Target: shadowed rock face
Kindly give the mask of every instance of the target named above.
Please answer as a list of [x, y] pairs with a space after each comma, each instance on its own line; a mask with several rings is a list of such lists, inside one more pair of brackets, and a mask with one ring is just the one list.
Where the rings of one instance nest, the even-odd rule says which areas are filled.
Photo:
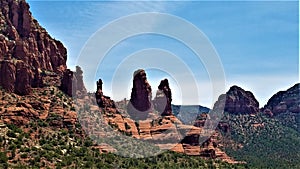
[[97, 103], [100, 108], [110, 108], [115, 109], [116, 107], [114, 101], [110, 99], [110, 97], [103, 95], [102, 87], [103, 83], [101, 79], [100, 78], [97, 82], [97, 90], [95, 94], [96, 100]]
[[83, 76], [83, 72], [81, 68], [82, 67], [76, 66], [76, 71], [74, 72], [75, 74], [76, 79], [76, 83], [77, 87], [76, 90], [82, 92], [80, 93], [85, 93], [87, 92], [85, 86], [84, 87]]
[[228, 92], [226, 94], [227, 98], [226, 96], [225, 108], [224, 111], [237, 114], [239, 113], [244, 114], [249, 114], [253, 113], [255, 114], [259, 112], [259, 103], [254, 96], [250, 91], [246, 91], [243, 89], [237, 86], [232, 86]]
[[224, 111], [234, 114], [255, 114], [259, 112], [259, 103], [254, 96], [250, 91], [246, 91], [243, 89], [237, 86], [232, 86], [226, 94], [222, 94], [214, 106], [215, 111], [216, 110], [220, 110], [224, 108]]
[[264, 111], [267, 112], [271, 111], [274, 115], [276, 115], [282, 113], [289, 112], [296, 113], [300, 113], [300, 85], [299, 83], [297, 84], [285, 91], [281, 91], [277, 93], [270, 98], [267, 103], [264, 107]]
[[128, 113], [134, 118], [135, 117], [142, 118], [146, 118], [148, 114], [148, 111], [150, 111], [152, 106], [151, 102], [152, 96], [152, 91], [151, 87], [148, 82], [147, 79], [145, 71], [141, 69], [135, 71], [133, 77], [133, 86], [131, 94], [131, 98], [127, 108]]
[[1, 61], [0, 66], [1, 75], [0, 78], [0, 85], [9, 92], [13, 92], [15, 88], [16, 74], [16, 68], [12, 62], [8, 61]]
[[74, 96], [82, 94], [84, 94], [87, 92], [83, 82], [83, 72], [79, 66], [76, 66], [76, 72], [74, 72], [68, 69], [66, 69], [63, 75], [63, 77], [61, 81], [61, 87], [60, 87], [62, 91], [63, 91], [70, 96]]
[[158, 85], [158, 90], [156, 94], [156, 96], [153, 102], [155, 110], [157, 110], [163, 116], [173, 115], [172, 114], [172, 109], [171, 105], [172, 97], [171, 90], [169, 86], [169, 83], [167, 79], [165, 79], [161, 81], [159, 87]]
[[69, 69], [68, 69], [64, 72], [63, 77], [61, 81], [61, 85], [60, 89], [64, 92], [70, 96], [75, 95], [74, 89], [78, 88], [77, 87], [75, 82], [74, 84], [73, 82], [77, 81], [75, 76], [73, 72]]
[[0, 85], [9, 92], [14, 92], [21, 95], [25, 95], [31, 93], [31, 87], [41, 87], [42, 83], [41, 76], [38, 74], [42, 71], [54, 72], [61, 76], [66, 68], [67, 50], [62, 44], [62, 43], [52, 38], [45, 29], [41, 27], [37, 21], [32, 16], [29, 10], [29, 5], [23, 0], [1, 0], [0, 3], [0, 72], [1, 76], [0, 81]]
[[100, 108], [103, 108], [104, 106], [102, 96], [103, 96], [102, 87], [103, 83], [101, 79], [99, 79], [96, 84], [97, 84], [97, 90], [95, 94], [96, 100], [97, 103]]

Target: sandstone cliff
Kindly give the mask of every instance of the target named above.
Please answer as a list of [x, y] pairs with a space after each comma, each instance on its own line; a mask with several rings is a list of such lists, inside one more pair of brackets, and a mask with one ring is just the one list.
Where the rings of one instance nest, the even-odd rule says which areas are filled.
[[35, 83], [42, 80], [36, 79], [41, 77], [39, 74], [43, 71], [49, 71], [61, 74], [66, 67], [67, 52], [66, 48], [62, 44], [62, 43], [52, 38], [45, 29], [41, 27], [38, 23], [32, 16], [29, 10], [29, 5], [23, 0], [4, 0], [0, 2], [0, 70], [1, 72], [0, 85], [8, 91], [17, 93], [23, 95], [30, 93], [32, 87], [39, 87], [43, 84]]
[[76, 66], [76, 71], [74, 72], [69, 69], [66, 69], [64, 72], [62, 77], [60, 89], [70, 96], [75, 96], [77, 97], [83, 95], [81, 94], [86, 94], [87, 91], [84, 85], [83, 80], [83, 72], [79, 66]]
[[300, 113], [300, 85], [299, 83], [297, 84], [285, 91], [281, 91], [277, 93], [270, 98], [267, 103], [263, 108], [266, 113], [271, 113], [275, 115], [282, 113], [289, 112], [296, 113]]
[[75, 73], [74, 73], [69, 70], [66, 70], [67, 51], [61, 42], [52, 38], [47, 32], [33, 17], [29, 9], [29, 5], [23, 0], [2, 0], [0, 3], [0, 75], [1, 73], [0, 84], [6, 91], [16, 93], [20, 95], [24, 95], [29, 94], [32, 90], [32, 88], [54, 85], [58, 87], [63, 76], [61, 89], [70, 96], [78, 91], [82, 93], [86, 92], [82, 79], [82, 71], [78, 66]]

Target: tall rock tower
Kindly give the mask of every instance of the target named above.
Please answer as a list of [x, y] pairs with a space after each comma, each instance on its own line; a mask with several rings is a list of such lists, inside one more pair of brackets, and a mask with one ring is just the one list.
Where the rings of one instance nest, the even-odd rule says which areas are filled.
[[133, 77], [133, 87], [132, 89], [130, 102], [129, 102], [127, 107], [127, 111], [131, 116], [134, 119], [146, 119], [149, 112], [152, 108], [151, 98], [152, 100], [152, 91], [151, 87], [148, 82], [147, 79], [145, 71], [141, 69], [135, 71]]

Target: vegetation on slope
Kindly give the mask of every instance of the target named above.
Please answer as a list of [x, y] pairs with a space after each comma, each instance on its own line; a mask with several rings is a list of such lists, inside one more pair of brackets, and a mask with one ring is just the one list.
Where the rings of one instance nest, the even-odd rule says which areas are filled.
[[[259, 114], [255, 116], [251, 115], [237, 115], [227, 114], [224, 116], [224, 120], [228, 123], [230, 127], [230, 133], [223, 133], [224, 137], [225, 147], [227, 153], [231, 156], [238, 160], [246, 161], [250, 168], [300, 168], [300, 161], [297, 159], [300, 159], [300, 133], [293, 128], [289, 127], [284, 121], [280, 121], [276, 118], [271, 118], [264, 116], [266, 115]], [[229, 143], [231, 139], [233, 142]]]
[[[109, 153], [103, 153], [99, 148], [97, 144], [83, 134], [80, 123], [75, 124], [74, 128], [63, 127], [51, 124], [55, 121], [59, 122], [62, 117], [52, 108], [62, 104], [60, 107], [67, 111], [74, 110], [72, 103], [68, 97], [60, 91], [55, 88], [46, 88], [44, 93], [42, 89], [33, 93], [34, 98], [38, 96], [50, 98], [51, 103], [49, 117], [43, 120], [34, 118], [27, 124], [18, 126], [6, 123], [0, 123], [0, 168], [102, 168], [189, 168], [245, 168], [245, 165], [232, 165], [220, 161], [205, 159], [195, 156], [189, 156], [168, 151], [153, 157], [143, 158], [128, 158]], [[31, 96], [21, 97], [14, 94], [7, 93], [2, 89], [1, 94], [3, 102], [7, 102], [6, 106], [11, 106], [20, 100], [25, 103], [31, 100]], [[110, 144], [117, 144], [123, 140], [121, 139], [111, 140]], [[89, 110], [87, 107], [81, 110]]]
[[29, 167], [36, 168], [113, 168], [244, 168], [244, 165], [231, 165], [223, 162], [211, 160], [205, 160], [199, 157], [193, 156], [189, 156], [172, 152], [166, 152], [153, 157], [143, 158], [130, 158], [122, 157], [109, 153], [101, 153], [98, 149], [94, 148], [93, 143], [90, 139], [84, 139], [71, 132], [65, 130], [51, 131], [41, 126], [37, 126], [39, 132], [44, 134], [36, 136], [40, 138], [33, 142], [30, 138], [30, 134], [17, 127], [14, 125], [7, 125], [5, 135], [1, 135], [0, 142], [2, 149], [0, 155], [0, 163], [1, 168], [25, 168]]

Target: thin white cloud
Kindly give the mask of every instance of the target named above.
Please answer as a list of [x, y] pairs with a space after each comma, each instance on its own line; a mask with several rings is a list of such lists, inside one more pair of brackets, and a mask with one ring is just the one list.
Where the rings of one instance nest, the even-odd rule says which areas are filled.
[[[242, 10], [248, 9], [248, 5], [235, 8], [236, 12], [246, 12], [243, 16], [232, 12], [233, 6], [229, 6], [215, 5], [214, 8], [202, 8], [202, 11], [206, 9], [208, 15], [198, 16], [202, 12], [198, 9], [189, 10], [193, 7], [186, 8], [180, 16], [189, 18], [189, 15], [201, 18], [193, 21], [197, 24], [208, 25], [213, 26], [206, 29], [213, 32], [209, 35], [214, 35], [220, 39], [226, 39], [226, 43], [221, 42], [228, 51], [225, 58], [220, 58], [228, 62], [228, 69], [234, 69], [229, 76], [227, 90], [232, 85], [238, 85], [248, 90], [251, 90], [259, 101], [261, 106], [274, 94], [280, 90], [284, 90], [292, 86], [294, 83], [299, 82], [299, 73], [295, 73], [290, 75], [284, 74], [274, 74], [280, 71], [265, 73], [259, 72], [252, 66], [261, 65], [264, 58], [259, 58], [259, 64], [257, 58], [249, 59], [245, 62], [245, 56], [249, 52], [237, 44], [247, 41], [242, 35], [246, 33], [256, 34], [260, 32], [258, 35], [264, 35], [264, 31], [273, 32], [289, 32], [299, 28], [293, 18], [284, 16], [275, 18], [270, 16], [275, 12], [283, 15], [289, 14], [290, 6], [279, 5], [275, 5], [278, 9], [274, 10], [272, 5], [265, 3], [265, 5], [254, 5], [252, 10]], [[41, 17], [41, 22], [50, 27], [50, 32], [54, 32], [55, 38], [62, 39], [64, 43], [68, 48], [68, 67], [74, 67], [76, 58], [85, 42], [93, 33], [106, 24], [120, 17], [139, 12], [160, 12], [171, 13], [184, 5], [185, 2], [168, 3], [163, 1], [157, 1], [153, 2], [147, 1], [129, 2], [115, 1], [111, 2], [107, 1], [92, 1], [90, 2], [83, 2], [85, 6], [59, 6], [56, 2], [56, 8], [51, 8], [43, 14], [48, 16]], [[193, 99], [185, 98], [191, 104], [201, 104], [210, 107], [212, 101], [211, 92], [211, 82], [207, 79], [199, 79], [197, 83], [200, 94], [200, 99], [198, 102]], [[171, 86], [175, 86], [173, 90], [174, 96], [174, 103], [178, 103], [182, 102], [180, 93], [181, 91], [176, 87], [176, 83], [172, 81]], [[274, 62], [274, 57], [259, 53], [272, 61], [263, 65], [277, 70], [278, 65], [283, 63]], [[111, 95], [110, 82], [104, 81], [104, 89], [107, 95]], [[234, 37], [230, 38], [237, 41], [235, 45], [229, 38], [224, 35], [228, 33], [232, 35], [238, 35], [243, 40]], [[207, 16], [213, 17], [228, 12], [227, 19], [223, 17], [212, 19], [207, 19]], [[130, 92], [131, 88], [125, 89], [120, 86], [120, 90], [126, 90], [127, 93], [119, 97], [127, 97]], [[158, 82], [151, 82], [152, 88], [156, 89], [160, 79], [153, 79]], [[269, 48], [265, 49], [265, 45], [261, 45], [261, 52], [268, 52]], [[245, 49], [256, 47], [250, 44], [257, 42], [249, 40], [249, 46]], [[189, 83], [185, 83], [180, 86], [182, 88], [190, 88]], [[94, 90], [93, 88], [94, 84], [87, 84], [90, 90]], [[241, 61], [232, 57], [232, 55], [237, 56], [241, 56]], [[46, 0], [45, 5], [50, 6], [52, 1]], [[123, 43], [125, 49], [133, 44]], [[90, 58], [85, 61], [95, 62], [95, 58]], [[194, 90], [188, 90], [187, 95], [193, 94]], [[222, 27], [222, 31], [216, 31], [215, 27]], [[225, 23], [229, 22], [232, 26], [224, 27]], [[42, 11], [37, 8], [34, 8], [37, 14]], [[239, 71], [240, 75], [233, 75], [235, 71]], [[154, 27], [156, 21], [149, 21]], [[290, 61], [292, 56], [284, 56]], [[254, 18], [255, 22], [252, 24], [247, 21], [253, 21]], [[84, 75], [87, 76], [87, 71], [84, 71]], [[54, 10], [55, 15], [49, 11]], [[131, 71], [129, 77], [133, 76]], [[126, 85], [131, 83], [130, 79]], [[282, 48], [287, 48], [283, 44]], [[289, 65], [287, 61], [284, 65]], [[279, 2], [269, 2], [272, 3], [281, 3]], [[265, 17], [270, 18], [266, 21]], [[257, 51], [258, 47], [253, 49]], [[292, 20], [284, 20], [287, 18]], [[248, 65], [249, 69], [245, 69]], [[257, 2], [260, 4], [264, 2]]]

